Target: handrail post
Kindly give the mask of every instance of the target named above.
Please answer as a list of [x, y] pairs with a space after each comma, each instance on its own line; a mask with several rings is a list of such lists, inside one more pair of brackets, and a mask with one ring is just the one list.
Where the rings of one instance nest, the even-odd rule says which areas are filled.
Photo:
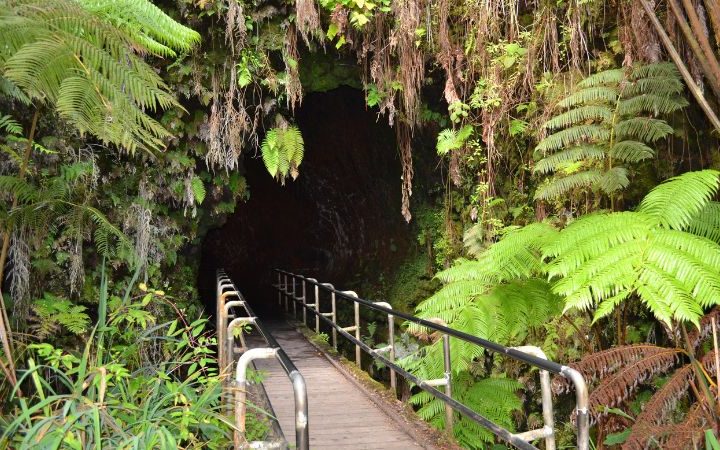
[[297, 319], [296, 308], [297, 304], [296, 293], [296, 279], [293, 275], [292, 279], [293, 283], [292, 299], [293, 301], [293, 319]]
[[281, 273], [279, 272], [277, 272], [277, 276], [278, 282], [277, 280], [278, 299], [278, 305], [281, 306], [282, 304], [281, 282]]
[[255, 348], [247, 351], [239, 358], [237, 366], [234, 386], [235, 392], [234, 406], [235, 412], [235, 429], [233, 435], [234, 446], [235, 450], [241, 450], [245, 440], [246, 423], [247, 369], [250, 363], [256, 359], [268, 359], [276, 356], [278, 348]]
[[285, 310], [286, 314], [289, 310], [288, 305], [288, 295], [289, 291], [288, 286], [288, 278], [287, 274], [285, 274], [284, 279], [285, 283], [284, 284], [284, 296]]
[[578, 450], [589, 450], [589, 395], [587, 386], [581, 373], [571, 367], [563, 366], [561, 370], [561, 375], [571, 380], [575, 386], [576, 394], [576, 412], [577, 434], [577, 446]]
[[[516, 436], [521, 436], [526, 435], [530, 437], [545, 437], [545, 450], [555, 450], [556, 446], [555, 439], [554, 422], [552, 396], [550, 374], [547, 370], [541, 369], [539, 371], [540, 375], [541, 393], [543, 416], [544, 425], [542, 429], [538, 430], [532, 430], [528, 432], [516, 434]], [[533, 346], [513, 347], [515, 349], [534, 356], [547, 360], [547, 356], [539, 347]]]
[[296, 440], [296, 448], [300, 450], [309, 450], [309, 446], [308, 405], [306, 384], [304, 378], [299, 371], [295, 370], [288, 375], [292, 383], [295, 403], [295, 418]]
[[224, 292], [220, 295], [218, 303], [218, 316], [216, 333], [218, 366], [220, 374], [222, 374], [226, 368], [227, 364], [224, 346], [225, 338], [225, 325], [227, 322], [227, 310], [226, 305], [231, 302], [226, 302], [227, 297], [231, 296], [240, 296], [236, 290]]
[[306, 301], [306, 282], [303, 278], [302, 285], [302, 301], [303, 311], [302, 309], [303, 315], [303, 324], [305, 324], [305, 326], [307, 322], [307, 318]]
[[[450, 336], [447, 334], [443, 334], [443, 348], [444, 364], [446, 384], [445, 385], [445, 392], [448, 397], [452, 397], [451, 367], [450, 346]], [[445, 403], [445, 428], [447, 433], [451, 436], [453, 435], [453, 411], [449, 404]]]
[[[239, 318], [235, 318], [228, 324], [226, 332], [226, 354], [229, 360], [229, 365], [231, 369], [231, 364], [233, 363], [235, 354], [234, 349], [235, 340], [234, 333], [234, 329], [238, 326], [249, 324], [254, 324], [256, 319], [255, 317], [243, 317]], [[243, 339], [241, 334], [241, 344], [243, 348], [245, 348], [244, 337]]]
[[[332, 320], [334, 325], [337, 325], [336, 296], [334, 290], [331, 294], [331, 304]], [[338, 347], [337, 346], [337, 330], [336, 326], [333, 326], [332, 329], [333, 348], [337, 352]]]
[[318, 334], [320, 333], [320, 315], [319, 292], [319, 287], [316, 283], [315, 288], [315, 333]]
[[[361, 337], [360, 334], [360, 319], [359, 302], [354, 301], [354, 307], [355, 329], [355, 338], [359, 341]], [[361, 368], [361, 347], [357, 344], [355, 345], [356, 361], [356, 365]]]
[[[395, 326], [394, 314], [388, 314], [388, 337], [390, 348], [390, 361], [395, 364], [395, 358], [396, 354], [395, 349], [395, 339], [394, 330]], [[394, 395], [397, 395], [397, 387], [396, 374], [395, 370], [391, 366], [390, 371], [390, 384]]]

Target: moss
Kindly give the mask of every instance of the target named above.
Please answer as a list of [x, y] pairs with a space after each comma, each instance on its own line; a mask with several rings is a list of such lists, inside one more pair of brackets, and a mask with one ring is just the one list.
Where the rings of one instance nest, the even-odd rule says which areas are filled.
[[324, 53], [320, 52], [307, 53], [301, 58], [299, 72], [302, 85], [306, 93], [313, 92], [323, 92], [335, 89], [342, 85], [350, 86], [354, 88], [361, 89], [360, 73], [358, 65], [352, 61], [339, 57], [333, 52]]

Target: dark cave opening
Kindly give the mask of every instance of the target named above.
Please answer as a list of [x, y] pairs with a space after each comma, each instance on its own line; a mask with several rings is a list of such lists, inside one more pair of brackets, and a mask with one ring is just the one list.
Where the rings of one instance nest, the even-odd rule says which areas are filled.
[[251, 194], [247, 202], [239, 203], [224, 225], [209, 232], [203, 243], [199, 287], [208, 313], [214, 311], [215, 270], [221, 266], [225, 269], [260, 316], [272, 318], [280, 314], [271, 286], [271, 268], [278, 267], [344, 286], [359, 272], [387, 270], [402, 257], [408, 246], [408, 226], [400, 215], [401, 193], [401, 170], [394, 133], [384, 118], [378, 119], [376, 112], [367, 110], [362, 91], [347, 87], [341, 87], [331, 91], [308, 94], [294, 116], [305, 140], [305, 155], [298, 179], [283, 186], [271, 178], [259, 157], [246, 157], [244, 165]]

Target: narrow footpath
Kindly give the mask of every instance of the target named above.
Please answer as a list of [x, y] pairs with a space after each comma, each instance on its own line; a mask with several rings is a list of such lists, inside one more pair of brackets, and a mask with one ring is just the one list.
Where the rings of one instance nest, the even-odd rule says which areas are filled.
[[[305, 379], [308, 391], [310, 450], [330, 449], [337, 450], [385, 450], [402, 449], [409, 450], [427, 448], [416, 443], [393, 418], [389, 417], [309, 343], [304, 336], [288, 323], [279, 321], [268, 323], [271, 333], [297, 367]], [[292, 446], [295, 442], [294, 405], [292, 386], [279, 364], [274, 360], [255, 360], [256, 368], [264, 374], [264, 385], [285, 437]]]

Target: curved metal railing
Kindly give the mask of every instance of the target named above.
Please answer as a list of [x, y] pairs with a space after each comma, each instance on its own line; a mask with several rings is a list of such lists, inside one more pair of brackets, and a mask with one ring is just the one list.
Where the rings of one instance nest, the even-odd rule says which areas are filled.
[[[304, 379], [294, 364], [269, 331], [263, 326], [231, 279], [221, 269], [217, 271], [216, 328], [218, 347], [218, 365], [222, 374], [227, 375], [226, 380], [233, 380], [227, 387], [234, 391], [232, 403], [228, 401], [229, 412], [234, 415], [235, 430], [234, 435], [234, 447], [238, 450], [247, 446], [245, 434], [247, 387], [247, 369], [253, 360], [276, 358], [292, 383], [294, 393], [295, 411], [296, 449], [309, 450], [309, 432], [307, 391]], [[239, 336], [241, 345], [240, 351], [236, 351], [236, 337], [234, 332], [237, 327], [251, 325], [265, 340], [267, 347], [247, 349], [242, 333]]]
[[[549, 373], [553, 373], [564, 377], [574, 384], [576, 393], [577, 449], [589, 450], [588, 390], [583, 377], [577, 370], [548, 360], [539, 348], [530, 346], [511, 348], [450, 328], [443, 324], [423, 319], [395, 310], [387, 302], [373, 302], [360, 298], [355, 292], [338, 290], [331, 284], [279, 269], [272, 269], [277, 275], [278, 302], [282, 305], [284, 298], [285, 310], [290, 311], [289, 299], [292, 303], [292, 310], [296, 317], [297, 306], [302, 307], [303, 321], [307, 326], [307, 313], [315, 314], [315, 330], [319, 334], [321, 319], [332, 328], [334, 346], [337, 350], [337, 333], [354, 343], [356, 352], [356, 364], [360, 366], [361, 350], [390, 368], [391, 388], [396, 389], [396, 373], [445, 403], [447, 427], [451, 430], [453, 419], [453, 410], [484, 427], [504, 441], [520, 449], [527, 450], [538, 449], [529, 442], [544, 438], [546, 450], [555, 450], [555, 433]], [[460, 339], [506, 356], [540, 369], [544, 427], [521, 433], [514, 433], [494, 423], [452, 397], [452, 373], [450, 361], [450, 338]], [[445, 377], [432, 380], [422, 380], [395, 363], [394, 327], [396, 317], [442, 333]], [[386, 314], [388, 318], [388, 346], [380, 349], [373, 349], [362, 341], [360, 335], [360, 306]], [[344, 328], [337, 323], [337, 298], [354, 303], [354, 324]], [[327, 312], [320, 311], [320, 291], [330, 293], [331, 311]], [[307, 292], [308, 284], [314, 289], [314, 299], [309, 303]], [[444, 387], [444, 392], [439, 390], [440, 386]]]

